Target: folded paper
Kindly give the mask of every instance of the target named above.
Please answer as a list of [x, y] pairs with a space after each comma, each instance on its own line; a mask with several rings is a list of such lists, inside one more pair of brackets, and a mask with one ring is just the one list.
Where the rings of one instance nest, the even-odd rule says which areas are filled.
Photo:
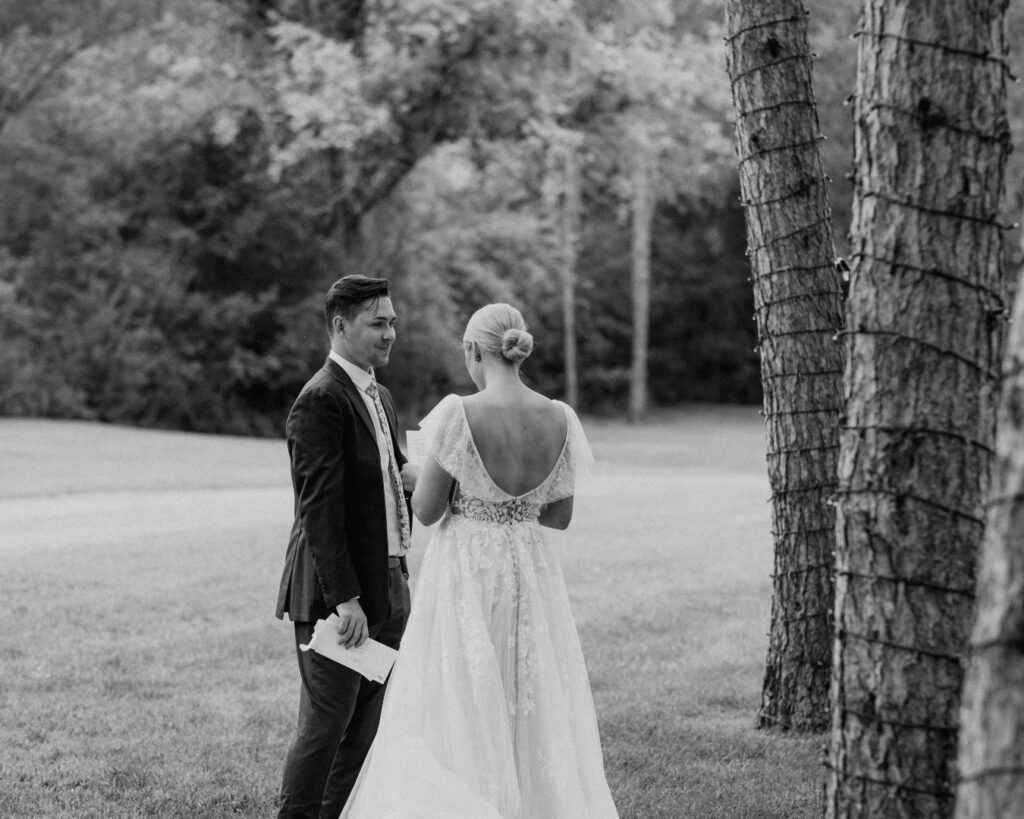
[[321, 619], [315, 624], [313, 637], [308, 644], [300, 644], [300, 650], [311, 651], [353, 669], [369, 680], [382, 683], [386, 680], [398, 654], [396, 650], [373, 639], [368, 639], [357, 648], [348, 648], [338, 643], [337, 623], [339, 618], [337, 614], [333, 614], [325, 620]]

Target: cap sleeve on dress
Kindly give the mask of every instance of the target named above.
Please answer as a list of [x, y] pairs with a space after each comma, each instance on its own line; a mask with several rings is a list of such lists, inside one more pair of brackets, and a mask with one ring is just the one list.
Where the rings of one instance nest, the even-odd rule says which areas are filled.
[[594, 462], [594, 458], [581, 422], [572, 408], [561, 401], [556, 401], [564, 410], [567, 422], [565, 451], [549, 488], [548, 501], [558, 500], [575, 494], [579, 480], [586, 476]]
[[448, 394], [419, 422], [420, 429], [424, 432], [427, 443], [427, 455], [435, 460], [449, 474], [458, 479], [462, 474], [465, 458], [468, 428], [465, 423], [460, 397], [454, 394]]
[[595, 460], [582, 424], [574, 410], [569, 405], [562, 403], [566, 413], [568, 426], [567, 433], [569, 454], [576, 466], [578, 475], [580, 469], [589, 470]]

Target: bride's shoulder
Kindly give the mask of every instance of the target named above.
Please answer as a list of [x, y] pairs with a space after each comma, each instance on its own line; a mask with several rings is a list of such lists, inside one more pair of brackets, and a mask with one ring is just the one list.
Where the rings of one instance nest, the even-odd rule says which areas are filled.
[[457, 394], [448, 394], [435, 405], [419, 423], [420, 427], [426, 429], [435, 429], [441, 426], [448, 426], [456, 418], [462, 414], [461, 399]]
[[571, 421], [576, 418], [575, 414], [570, 405], [558, 399], [552, 398], [547, 400], [549, 411], [552, 416], [560, 419], [564, 417], [567, 421]]
[[559, 412], [565, 419], [566, 440], [568, 441], [570, 449], [587, 449], [588, 445], [586, 444], [587, 438], [581, 420], [573, 408], [569, 404], [559, 400], [555, 399], [551, 402], [557, 407]]
[[514, 404], [502, 400], [497, 396], [481, 391], [458, 399], [461, 407], [465, 410], [466, 414], [472, 418], [483, 417], [492, 417], [496, 413], [500, 413], [514, 408]]
[[558, 413], [563, 414], [569, 418], [574, 419], [579, 419], [572, 407], [567, 403], [558, 399], [551, 399], [551, 404], [557, 409]]
[[454, 393], [449, 393], [438, 401], [434, 409], [439, 409], [444, 408], [450, 411], [453, 409], [458, 409], [462, 404], [465, 399]]
[[553, 416], [562, 412], [560, 408], [561, 402], [535, 390], [530, 389], [526, 391], [523, 406], [528, 409], [538, 413], [546, 413]]

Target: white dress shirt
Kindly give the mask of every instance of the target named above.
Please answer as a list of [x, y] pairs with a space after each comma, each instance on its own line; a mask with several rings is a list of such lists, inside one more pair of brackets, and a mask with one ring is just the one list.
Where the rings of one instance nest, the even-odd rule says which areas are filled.
[[[398, 500], [393, 490], [389, 473], [389, 457], [386, 437], [390, 434], [389, 430], [381, 428], [378, 414], [372, 398], [365, 391], [373, 380], [372, 373], [359, 367], [344, 358], [332, 349], [329, 354], [330, 358], [343, 368], [352, 380], [363, 400], [376, 433], [376, 438], [379, 451], [385, 504], [388, 536], [389, 554], [395, 556], [400, 555], [401, 536], [400, 522], [397, 507]], [[397, 442], [392, 443], [397, 451]]]

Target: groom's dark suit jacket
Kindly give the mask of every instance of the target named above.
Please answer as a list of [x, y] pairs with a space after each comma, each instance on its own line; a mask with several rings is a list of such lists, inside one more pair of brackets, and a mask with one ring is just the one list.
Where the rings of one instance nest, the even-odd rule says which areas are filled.
[[[286, 432], [295, 502], [295, 514], [277, 604], [277, 618], [288, 614], [292, 621], [311, 622], [328, 617], [336, 605], [357, 596], [371, 626], [388, 616], [388, 542], [383, 482], [374, 424], [359, 392], [345, 371], [329, 357], [323, 367], [305, 384], [288, 415]], [[380, 393], [400, 470], [406, 459], [397, 445], [395, 408], [389, 391], [381, 385]]]

